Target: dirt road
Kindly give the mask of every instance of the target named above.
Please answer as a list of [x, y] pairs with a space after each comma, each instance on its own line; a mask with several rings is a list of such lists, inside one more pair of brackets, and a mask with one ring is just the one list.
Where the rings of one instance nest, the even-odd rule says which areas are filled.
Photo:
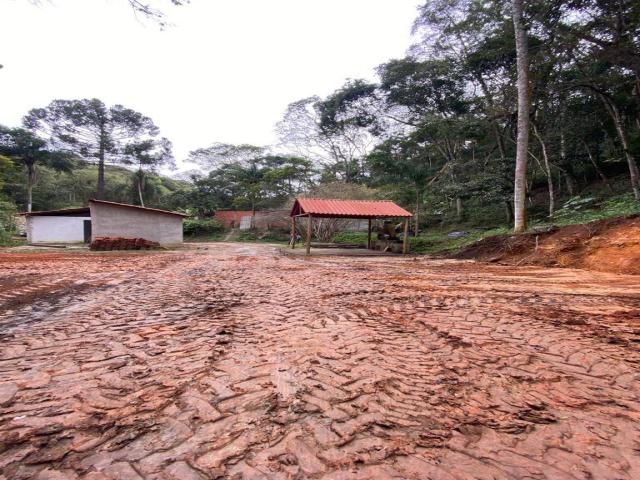
[[194, 479], [217, 478], [278, 479], [292, 478], [363, 479], [639, 479], [640, 471], [640, 277], [557, 269], [499, 267], [460, 262], [386, 258], [285, 258], [266, 246], [222, 244], [188, 252], [133, 254], [0, 254], [0, 479]]

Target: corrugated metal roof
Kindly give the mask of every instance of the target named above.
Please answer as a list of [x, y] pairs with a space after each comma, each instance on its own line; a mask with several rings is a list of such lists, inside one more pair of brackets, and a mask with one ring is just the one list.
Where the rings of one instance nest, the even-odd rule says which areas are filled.
[[78, 208], [70, 208], [54, 210], [44, 211], [24, 212], [19, 214], [26, 216], [75, 216], [85, 214], [89, 215], [90, 211], [89, 207], [82, 207]]
[[349, 200], [326, 199], [312, 198], [297, 198], [291, 211], [291, 216], [305, 214], [309, 214], [319, 217], [369, 218], [392, 217], [411, 217], [412, 214], [391, 201]]
[[188, 215], [182, 213], [164, 210], [152, 208], [145, 207], [134, 205], [108, 201], [103, 200], [91, 199], [89, 203], [94, 203], [110, 205], [114, 206], [130, 208], [146, 211], [174, 215], [183, 217], [187, 217]]

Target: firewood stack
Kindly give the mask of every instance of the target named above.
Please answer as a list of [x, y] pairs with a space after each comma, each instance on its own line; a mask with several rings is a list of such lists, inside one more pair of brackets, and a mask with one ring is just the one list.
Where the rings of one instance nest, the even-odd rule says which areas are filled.
[[159, 248], [159, 243], [154, 241], [150, 241], [143, 238], [106, 237], [97, 237], [90, 245], [91, 250], [105, 251], [116, 250], [143, 250]]

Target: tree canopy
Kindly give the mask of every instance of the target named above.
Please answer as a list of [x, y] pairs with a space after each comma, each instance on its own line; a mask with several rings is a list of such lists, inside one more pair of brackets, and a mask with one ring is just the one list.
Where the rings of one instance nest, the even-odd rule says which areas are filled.
[[[414, 41], [405, 54], [375, 66], [376, 79], [349, 79], [326, 96], [312, 95], [290, 103], [275, 126], [279, 141], [276, 145], [231, 144], [220, 140], [192, 150], [187, 158], [174, 162], [170, 142], [148, 116], [120, 105], [109, 106], [97, 99], [53, 100], [48, 106], [31, 110], [25, 117], [23, 128], [3, 128], [0, 168], [1, 201], [26, 210], [32, 202], [39, 209], [84, 201], [93, 187], [98, 197], [177, 208], [205, 217], [217, 209], [270, 209], [285, 206], [294, 195], [333, 191], [322, 186], [346, 186], [335, 191], [360, 191], [395, 200], [415, 213], [414, 233], [437, 222], [470, 222], [479, 227], [508, 224], [522, 232], [528, 219], [553, 221], [561, 205], [599, 184], [607, 194], [625, 195], [640, 203], [640, 5], [637, 1], [561, 0], [429, 0], [418, 8], [412, 31]], [[160, 18], [144, 1], [129, 4], [144, 15]]]

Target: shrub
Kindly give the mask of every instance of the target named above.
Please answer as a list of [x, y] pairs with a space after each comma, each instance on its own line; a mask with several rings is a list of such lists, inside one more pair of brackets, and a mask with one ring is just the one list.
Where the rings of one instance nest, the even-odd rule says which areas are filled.
[[285, 243], [289, 241], [289, 233], [280, 230], [260, 231], [255, 229], [239, 230], [235, 240], [241, 242], [256, 242], [279, 243]]
[[213, 219], [185, 219], [183, 225], [183, 231], [185, 236], [204, 236], [217, 234], [223, 232], [225, 229], [223, 225], [217, 220]]
[[16, 213], [16, 208], [13, 203], [0, 200], [0, 245], [5, 246], [9, 246], [14, 244], [13, 234], [15, 233], [15, 227], [14, 216]]
[[[334, 235], [331, 240], [333, 243], [342, 244], [355, 244], [366, 245], [367, 241], [367, 233], [359, 232], [341, 232]], [[375, 239], [375, 236], [371, 237]]]

